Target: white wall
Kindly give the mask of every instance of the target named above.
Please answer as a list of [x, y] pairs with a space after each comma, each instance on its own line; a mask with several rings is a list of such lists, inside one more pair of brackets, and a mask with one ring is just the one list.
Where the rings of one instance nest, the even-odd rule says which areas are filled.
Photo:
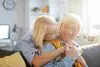
[[47, 0], [30, 0], [30, 8], [38, 7], [41, 8], [45, 7], [45, 5], [48, 5], [49, 1]]
[[59, 17], [60, 19], [64, 14], [65, 16], [68, 12], [68, 1], [70, 0], [49, 0], [50, 13], [50, 15], [54, 17], [55, 18]]
[[68, 13], [75, 13], [82, 17], [82, 0], [69, 0], [68, 6], [69, 5], [68, 9]]
[[27, 33], [29, 30], [30, 32], [30, 11], [29, 7], [30, 3], [29, 4], [30, 0], [24, 0], [25, 2], [24, 9], [25, 7], [24, 13], [25, 11], [25, 17], [24, 15], [25, 19], [23, 20], [25, 20], [24, 24], [23, 28], [24, 27], [23, 31], [25, 32], [23, 32], [24, 34]]
[[29, 3], [29, 10], [30, 18], [30, 22], [29, 26], [31, 27], [29, 27], [31, 30], [34, 24], [34, 22], [37, 16], [41, 15], [41, 13], [37, 12], [38, 13], [30, 11], [35, 7], [37, 7], [41, 9], [45, 6], [48, 5], [49, 1], [50, 0], [30, 0]]
[[6, 24], [10, 25], [10, 30], [12, 40], [13, 39], [17, 38], [18, 40], [20, 36], [17, 36], [20, 35], [24, 34], [24, 31], [23, 31], [19, 33], [18, 34], [18, 35], [14, 34], [13, 32], [12, 34], [12, 29], [14, 24], [18, 24], [16, 25], [20, 28], [22, 28], [22, 30], [26, 27], [24, 26], [25, 22], [25, 0], [15, 0], [15, 4], [16, 2], [15, 7], [13, 10], [9, 11], [8, 12], [5, 8], [4, 10], [2, 3], [3, 3], [3, 0], [0, 0], [0, 24]]

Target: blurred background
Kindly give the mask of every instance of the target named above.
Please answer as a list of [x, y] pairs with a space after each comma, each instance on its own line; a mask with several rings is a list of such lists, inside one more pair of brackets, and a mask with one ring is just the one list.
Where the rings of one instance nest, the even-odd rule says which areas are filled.
[[0, 0], [0, 48], [8, 49], [12, 49], [13, 46], [16, 45], [16, 44], [24, 34], [29, 32], [34, 24], [34, 22], [35, 18], [39, 15], [49, 15], [53, 17], [57, 22], [58, 24], [63, 17], [69, 13], [71, 13], [79, 15], [81, 18], [83, 23], [83, 27], [82, 31], [80, 35], [76, 40], [81, 46], [85, 45], [89, 45], [93, 43], [100, 43], [100, 12], [100, 0]]

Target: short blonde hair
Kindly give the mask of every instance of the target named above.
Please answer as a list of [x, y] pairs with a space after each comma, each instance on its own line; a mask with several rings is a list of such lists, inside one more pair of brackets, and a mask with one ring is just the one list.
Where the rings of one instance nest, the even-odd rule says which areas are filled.
[[[75, 26], [79, 25], [81, 31], [82, 27], [82, 21], [78, 15], [74, 14], [69, 14], [65, 16], [58, 25], [58, 31], [61, 29], [63, 24], [67, 24], [70, 25], [68, 24], [73, 25], [77, 25]], [[79, 33], [80, 33], [80, 32], [79, 31]]]
[[47, 29], [47, 25], [54, 24], [55, 24], [55, 20], [51, 17], [50, 16], [42, 15], [43, 16], [39, 16], [36, 18], [34, 26], [32, 30], [32, 39], [36, 41], [37, 46], [40, 48], [43, 46], [43, 42], [45, 34]]

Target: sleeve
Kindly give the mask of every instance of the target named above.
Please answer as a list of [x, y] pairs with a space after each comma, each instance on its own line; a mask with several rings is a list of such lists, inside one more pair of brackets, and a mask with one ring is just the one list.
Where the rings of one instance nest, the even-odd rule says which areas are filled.
[[88, 67], [88, 65], [85, 66]]
[[[73, 59], [69, 56], [68, 55], [64, 58], [62, 59], [64, 60], [58, 61], [60, 62], [53, 60], [44, 66], [45, 67], [72, 67], [73, 63], [74, 63]], [[42, 52], [49, 52], [55, 50], [55, 48], [52, 44], [48, 43], [46, 43], [44, 49], [43, 47]]]
[[38, 50], [34, 48], [33, 44], [34, 45], [33, 43], [29, 43], [25, 41], [20, 41], [15, 48], [15, 50], [21, 51], [26, 59], [29, 63], [31, 65], [32, 60], [34, 57], [35, 52], [39, 51]]

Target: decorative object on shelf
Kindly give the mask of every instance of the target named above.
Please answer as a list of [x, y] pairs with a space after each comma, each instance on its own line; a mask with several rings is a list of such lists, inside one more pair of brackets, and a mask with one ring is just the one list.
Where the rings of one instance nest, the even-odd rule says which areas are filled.
[[17, 41], [21, 38], [22, 30], [23, 29], [16, 24], [14, 24], [12, 30], [12, 40]]
[[41, 9], [41, 12], [44, 13], [49, 13], [49, 6], [47, 5]]
[[59, 17], [54, 18], [56, 19], [57, 23], [61, 20], [60, 19]]
[[16, 33], [21, 32], [22, 28], [21, 28], [15, 24], [14, 25], [12, 31], [12, 32]]
[[13, 32], [17, 32], [17, 28], [16, 24], [14, 24], [13, 31]]
[[34, 9], [33, 7], [31, 11], [35, 12], [39, 12], [40, 10], [40, 8], [36, 7], [34, 7]]
[[6, 10], [10, 10], [9, 11], [14, 9], [15, 7], [15, 0], [4, 0], [3, 2], [3, 6]]

